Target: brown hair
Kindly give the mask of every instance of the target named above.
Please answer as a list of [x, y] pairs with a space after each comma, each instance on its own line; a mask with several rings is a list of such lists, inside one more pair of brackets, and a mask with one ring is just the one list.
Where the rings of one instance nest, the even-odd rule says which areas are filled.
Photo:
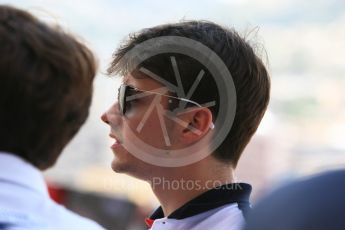
[[96, 71], [96, 63], [92, 52], [83, 44], [57, 26], [50, 26], [40, 21], [28, 12], [9, 6], [0, 5], [0, 106], [1, 110], [0, 117], [0, 150], [15, 154], [25, 159], [40, 169], [45, 169], [53, 165], [65, 146], [77, 132], [87, 118], [92, 95], [92, 84]]

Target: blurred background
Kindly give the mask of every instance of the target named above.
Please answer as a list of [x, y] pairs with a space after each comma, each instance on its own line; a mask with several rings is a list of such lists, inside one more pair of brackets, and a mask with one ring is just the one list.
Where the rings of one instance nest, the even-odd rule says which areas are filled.
[[108, 137], [109, 130], [100, 120], [100, 115], [115, 101], [119, 81], [108, 77], [104, 73], [111, 59], [112, 53], [126, 35], [141, 29], [164, 23], [176, 22], [182, 19], [201, 19], [210, 20], [223, 25], [233, 27], [249, 40], [266, 62], [272, 79], [272, 92], [270, 106], [258, 131], [245, 151], [238, 167], [237, 180], [251, 183], [254, 187], [253, 202], [275, 187], [300, 177], [345, 166], [345, 67], [344, 63], [345, 41], [345, 2], [340, 0], [317, 0], [311, 1], [289, 0], [263, 0], [259, 1], [245, 0], [204, 0], [174, 1], [132, 0], [124, 1], [114, 0], [0, 0], [0, 4], [8, 4], [26, 9], [45, 21], [59, 24], [81, 37], [94, 51], [99, 58], [100, 70], [94, 84], [94, 96], [90, 116], [86, 124], [65, 150], [56, 167], [45, 173], [52, 197], [72, 210], [96, 220], [108, 229], [146, 229], [143, 220], [158, 204], [152, 193], [148, 184], [124, 175], [115, 174], [109, 166], [113, 156], [110, 149], [111, 141]]

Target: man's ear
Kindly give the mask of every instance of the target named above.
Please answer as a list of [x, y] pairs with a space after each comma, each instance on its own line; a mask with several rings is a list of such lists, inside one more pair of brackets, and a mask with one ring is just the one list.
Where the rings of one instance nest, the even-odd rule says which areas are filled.
[[192, 108], [187, 110], [187, 111], [180, 115], [178, 115], [178, 119], [182, 120], [183, 122], [181, 123], [182, 127], [179, 134], [179, 138], [181, 142], [187, 144], [191, 144], [198, 141], [199, 140], [208, 133], [209, 130], [213, 123], [212, 122], [212, 115], [211, 111], [207, 108]]

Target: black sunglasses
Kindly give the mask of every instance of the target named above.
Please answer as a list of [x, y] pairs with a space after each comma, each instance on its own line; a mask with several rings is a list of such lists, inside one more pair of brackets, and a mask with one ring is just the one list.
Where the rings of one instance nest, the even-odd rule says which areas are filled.
[[[157, 92], [142, 90], [131, 86], [129, 85], [123, 84], [119, 87], [118, 92], [118, 101], [119, 109], [122, 115], [125, 115], [128, 107], [128, 103], [132, 100], [136, 98], [139, 98], [144, 97], [148, 95], [158, 95], [166, 97], [175, 99], [180, 100], [186, 103], [190, 103], [198, 107], [205, 107], [196, 102], [183, 98], [181, 98], [172, 96]], [[212, 129], [214, 128], [214, 124], [212, 123], [210, 127]]]
[[[164, 94], [157, 92], [143, 90], [127, 85], [123, 84], [119, 87], [118, 92], [118, 102], [120, 111], [122, 115], [125, 115], [127, 108], [128, 104], [127, 103], [135, 98], [147, 96], [147, 94], [151, 94], [158, 95], [183, 101], [187, 103], [189, 103], [193, 104], [198, 107], [204, 107], [202, 106], [196, 102], [183, 98], [176, 97]], [[137, 95], [139, 94], [137, 93], [143, 93], [141, 94]]]

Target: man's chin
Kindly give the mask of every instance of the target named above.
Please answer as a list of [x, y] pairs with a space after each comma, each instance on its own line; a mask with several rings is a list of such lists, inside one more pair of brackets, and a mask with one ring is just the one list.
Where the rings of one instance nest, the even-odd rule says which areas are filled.
[[119, 173], [123, 173], [128, 175], [132, 175], [135, 168], [134, 167], [132, 162], [121, 161], [120, 159], [116, 158], [114, 158], [111, 164], [111, 167], [114, 172]]
[[143, 180], [147, 180], [146, 175], [147, 177], [147, 175], [139, 170], [138, 169], [138, 165], [137, 167], [132, 164], [131, 164], [124, 162], [120, 162], [118, 158], [117, 160], [116, 158], [112, 161], [111, 166], [112, 170], [117, 173], [121, 173], [133, 177], [137, 179]]
[[124, 163], [119, 162], [119, 160], [115, 158], [112, 162], [111, 165], [112, 170], [117, 173], [124, 173], [126, 172], [126, 168], [127, 168]]

